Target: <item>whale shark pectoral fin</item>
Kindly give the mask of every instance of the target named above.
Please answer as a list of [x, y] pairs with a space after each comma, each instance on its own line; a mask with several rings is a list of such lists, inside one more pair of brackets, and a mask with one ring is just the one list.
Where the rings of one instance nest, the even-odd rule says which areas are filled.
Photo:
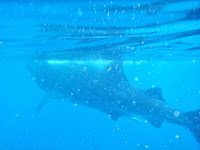
[[162, 124], [163, 120], [159, 119], [148, 119], [148, 122], [154, 126], [154, 127], [159, 128], [163, 125]]
[[111, 112], [113, 113], [109, 113], [111, 114], [109, 115], [112, 119], [116, 121], [117, 119], [118, 121], [118, 119], [121, 115], [122, 114], [115, 112]]
[[161, 100], [165, 102], [164, 98], [162, 96], [162, 92], [161, 88], [151, 88], [146, 90], [146, 94], [150, 97]]
[[46, 94], [40, 102], [36, 109], [37, 112], [40, 112], [43, 108], [48, 102], [50, 98], [48, 94]]

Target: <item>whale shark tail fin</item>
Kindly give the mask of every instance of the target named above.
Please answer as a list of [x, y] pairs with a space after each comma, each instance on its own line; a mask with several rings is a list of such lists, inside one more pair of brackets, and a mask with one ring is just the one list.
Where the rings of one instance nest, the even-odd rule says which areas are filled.
[[187, 126], [188, 128], [192, 133], [198, 143], [200, 144], [200, 109], [198, 109], [198, 110], [186, 113], [187, 120], [188, 120], [186, 128]]

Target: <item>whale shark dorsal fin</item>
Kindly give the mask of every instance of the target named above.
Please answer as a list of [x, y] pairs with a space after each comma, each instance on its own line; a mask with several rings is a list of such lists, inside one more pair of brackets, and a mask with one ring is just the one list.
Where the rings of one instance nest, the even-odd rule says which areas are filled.
[[120, 81], [127, 81], [126, 74], [125, 76], [123, 65], [123, 60], [116, 60], [112, 62], [107, 66], [107, 74], [109, 77], [110, 78], [113, 80], [115, 80], [119, 82]]
[[148, 122], [154, 126], [154, 127], [159, 128], [163, 125], [162, 124], [163, 120], [159, 119], [154, 119], [150, 118], [152, 119], [148, 119]]
[[151, 88], [146, 90], [146, 94], [150, 97], [161, 100], [165, 102], [164, 98], [162, 96], [162, 92], [161, 88]]

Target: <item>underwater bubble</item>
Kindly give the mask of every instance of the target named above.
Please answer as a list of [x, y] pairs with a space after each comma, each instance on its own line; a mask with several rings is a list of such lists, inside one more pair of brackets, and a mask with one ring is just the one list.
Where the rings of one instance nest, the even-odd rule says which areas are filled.
[[180, 113], [179, 111], [174, 111], [174, 116], [179, 117]]
[[78, 15], [81, 16], [83, 15], [83, 10], [79, 8], [78, 11]]
[[136, 102], [134, 101], [132, 101], [132, 104], [136, 104]]
[[192, 60], [193, 63], [197, 62], [195, 61], [197, 60]]
[[181, 136], [178, 135], [176, 135], [175, 138], [177, 139]]
[[86, 71], [87, 68], [85, 67], [84, 66], [83, 71]]

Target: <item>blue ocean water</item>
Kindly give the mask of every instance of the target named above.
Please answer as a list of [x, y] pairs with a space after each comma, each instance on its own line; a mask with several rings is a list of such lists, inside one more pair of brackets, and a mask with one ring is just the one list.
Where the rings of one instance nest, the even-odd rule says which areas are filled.
[[130, 83], [143, 90], [155, 87], [160, 87], [165, 101], [173, 107], [185, 112], [200, 109], [200, 41], [200, 2], [197, 0], [173, 0], [143, 0], [139, 1], [117, 0], [106, 0], [102, 1], [92, 0], [79, 1], [49, 0], [29, 0], [25, 1], [13, 0], [9, 1], [3, 0], [0, 3], [0, 68], [1, 68], [0, 79], [0, 150], [56, 150], [141, 150], [145, 149], [156, 150], [199, 150], [200, 146], [190, 131], [183, 127], [175, 124], [164, 122], [161, 128], [156, 128], [143, 118], [139, 116], [128, 117], [122, 116], [117, 121], [110, 118], [107, 114], [97, 110], [80, 105], [75, 105], [69, 102], [51, 98], [45, 105], [40, 112], [36, 112], [37, 107], [46, 94], [37, 84], [27, 68], [29, 62], [36, 53], [54, 53], [57, 55], [65, 53], [69, 59], [84, 57], [90, 57], [95, 58], [100, 56], [109, 60], [121, 55], [124, 61], [131, 62], [123, 65], [125, 74]]

